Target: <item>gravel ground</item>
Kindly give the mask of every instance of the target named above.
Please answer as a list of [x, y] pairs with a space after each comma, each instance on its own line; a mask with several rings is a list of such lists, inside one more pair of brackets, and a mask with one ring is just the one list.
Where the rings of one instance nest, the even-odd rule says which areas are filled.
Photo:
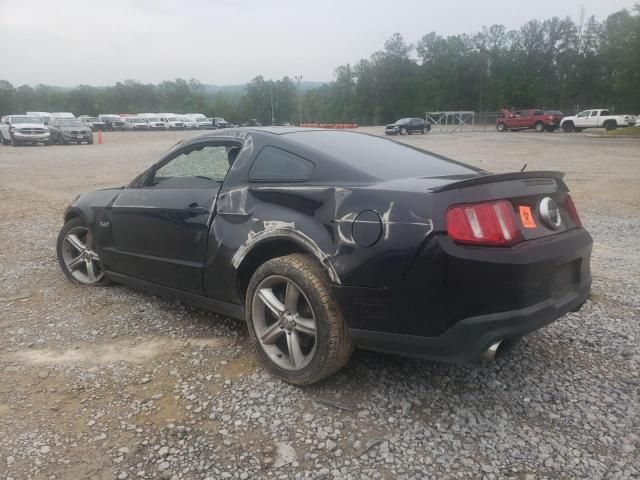
[[78, 192], [125, 183], [187, 132], [105, 135], [105, 145], [53, 147], [0, 148], [0, 479], [97, 479], [342, 478], [346, 479], [481, 478], [640, 478], [640, 428], [638, 323], [640, 308], [640, 263], [635, 249], [640, 235], [640, 142], [622, 139], [594, 139], [584, 135], [511, 133], [434, 134], [401, 139], [494, 171], [547, 168], [563, 170], [594, 241], [592, 297], [583, 309], [525, 338], [512, 352], [489, 364], [451, 365], [358, 351], [346, 369], [316, 386], [297, 388], [281, 383], [257, 364], [244, 324], [123, 287], [81, 288], [66, 281], [56, 264], [54, 244], [64, 207]]

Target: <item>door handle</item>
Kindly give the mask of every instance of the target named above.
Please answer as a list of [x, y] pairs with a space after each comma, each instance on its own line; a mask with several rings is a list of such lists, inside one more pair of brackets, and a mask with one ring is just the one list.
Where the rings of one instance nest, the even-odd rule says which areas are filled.
[[209, 211], [206, 207], [199, 206], [196, 204], [191, 204], [184, 208], [185, 212], [192, 215], [205, 214], [209, 213]]

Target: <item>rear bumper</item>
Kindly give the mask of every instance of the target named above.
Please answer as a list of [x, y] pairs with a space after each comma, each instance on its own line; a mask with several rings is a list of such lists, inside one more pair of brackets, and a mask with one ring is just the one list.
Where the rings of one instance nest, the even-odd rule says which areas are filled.
[[356, 344], [364, 348], [393, 353], [452, 361], [474, 360], [495, 341], [525, 335], [557, 319], [580, 306], [588, 297], [591, 283], [590, 262], [592, 239], [586, 230], [579, 228], [560, 234], [528, 241], [509, 248], [476, 248], [457, 245], [445, 235], [431, 236], [402, 278], [385, 288], [364, 288], [349, 286], [334, 286], [334, 293]]
[[502, 340], [520, 338], [551, 323], [568, 312], [578, 309], [588, 298], [591, 283], [590, 279], [583, 284], [558, 298], [551, 298], [534, 305], [516, 310], [467, 318], [458, 322], [443, 334], [437, 337], [427, 337], [354, 329], [349, 330], [352, 339], [360, 348], [406, 356], [458, 363], [478, 360], [491, 345]]

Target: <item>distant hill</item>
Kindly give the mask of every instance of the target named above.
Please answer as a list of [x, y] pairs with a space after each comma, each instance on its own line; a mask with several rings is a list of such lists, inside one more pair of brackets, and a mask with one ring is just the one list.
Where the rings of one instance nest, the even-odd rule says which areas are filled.
[[[212, 94], [222, 92], [227, 93], [231, 95], [240, 95], [244, 94], [246, 88], [246, 84], [228, 85], [223, 85], [219, 86], [217, 85], [203, 84], [203, 89], [206, 94]], [[322, 85], [327, 82], [309, 81], [300, 81], [300, 88], [303, 93], [304, 92], [320, 87]]]

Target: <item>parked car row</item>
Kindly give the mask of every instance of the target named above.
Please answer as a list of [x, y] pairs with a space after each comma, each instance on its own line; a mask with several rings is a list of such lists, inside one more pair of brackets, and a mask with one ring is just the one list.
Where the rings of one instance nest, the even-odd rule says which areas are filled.
[[[199, 113], [180, 114], [170, 113], [141, 113], [137, 114], [99, 114], [98, 116], [84, 115], [77, 116], [77, 120], [93, 131], [130, 131], [153, 130], [219, 129], [234, 126], [221, 117], [208, 117]], [[44, 125], [48, 125], [53, 117], [66, 118], [76, 118], [72, 112], [27, 112], [27, 116], [38, 118]]]
[[636, 118], [632, 115], [611, 115], [607, 109], [595, 109], [583, 111], [574, 116], [565, 116], [561, 111], [553, 110], [530, 109], [515, 111], [503, 109], [496, 121], [496, 129], [500, 132], [533, 129], [537, 132], [552, 132], [560, 127], [564, 132], [579, 132], [586, 128], [605, 128], [607, 131], [634, 125]]
[[82, 143], [93, 144], [93, 131], [76, 118], [51, 114], [47, 126], [40, 117], [31, 115], [8, 115], [0, 118], [0, 142], [4, 145], [11, 144], [15, 146], [42, 143], [46, 145], [57, 144], [65, 145], [72, 143], [80, 144]]

